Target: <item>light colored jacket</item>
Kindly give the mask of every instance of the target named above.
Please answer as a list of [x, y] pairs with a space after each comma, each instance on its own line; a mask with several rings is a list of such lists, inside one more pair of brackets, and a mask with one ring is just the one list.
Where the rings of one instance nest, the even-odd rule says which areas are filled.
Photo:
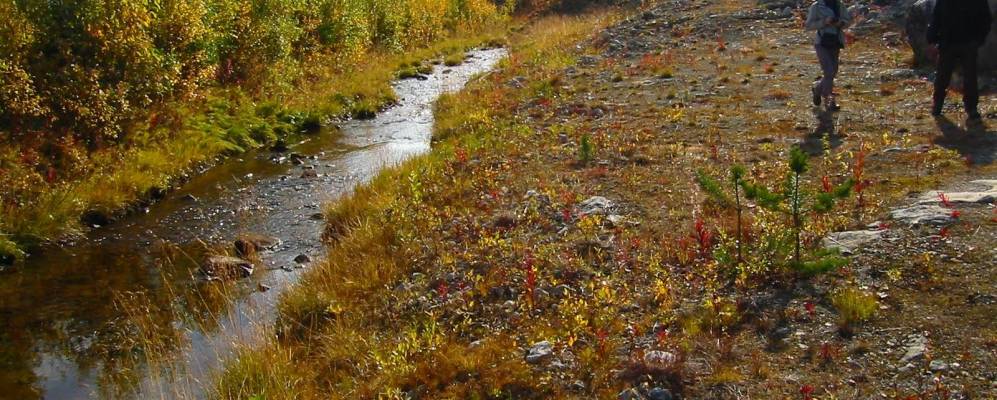
[[844, 7], [843, 0], [838, 0], [839, 18], [844, 24], [842, 28], [831, 26], [825, 26], [825, 19], [834, 17], [834, 11], [826, 4], [825, 0], [816, 0], [809, 9], [806, 21], [804, 25], [806, 30], [816, 30], [815, 39], [814, 44], [821, 45], [821, 33], [838, 33], [840, 43], [845, 44], [846, 40], [843, 29], [851, 24], [852, 18], [846, 8]]

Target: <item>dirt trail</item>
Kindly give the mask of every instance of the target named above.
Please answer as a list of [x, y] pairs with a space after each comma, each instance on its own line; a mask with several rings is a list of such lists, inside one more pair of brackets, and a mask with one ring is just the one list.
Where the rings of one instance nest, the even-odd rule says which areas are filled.
[[[834, 308], [826, 298], [836, 284], [824, 281], [783, 291], [763, 289], [749, 298], [762, 310], [760, 321], [774, 320], [757, 324], [758, 333], [741, 333], [734, 341], [739, 353], [753, 355], [726, 373], [716, 355], [690, 356], [700, 379], [690, 398], [770, 398], [778, 393], [794, 397], [807, 384], [846, 399], [918, 395], [922, 398], [977, 398], [997, 395], [995, 279], [997, 270], [997, 220], [991, 196], [974, 203], [948, 204], [939, 199], [922, 201], [957, 217], [946, 223], [911, 226], [890, 218], [890, 211], [916, 203], [919, 196], [979, 187], [968, 182], [997, 177], [997, 97], [982, 99], [983, 126], [965, 126], [958, 93], [950, 96], [945, 119], [930, 118], [931, 71], [909, 69], [910, 51], [892, 25], [866, 26], [844, 53], [837, 89], [843, 110], [832, 114], [811, 106], [809, 86], [820, 75], [809, 34], [801, 30], [799, 15], [756, 9], [752, 2], [666, 1], [600, 34], [592, 45], [601, 50], [580, 57], [578, 65], [566, 69], [559, 83], [567, 94], [551, 114], [524, 108], [535, 128], [556, 132], [592, 131], [597, 148], [606, 148], [597, 166], [582, 174], [565, 172], [579, 191], [605, 196], [630, 206], [646, 231], [664, 233], [685, 230], [700, 201], [691, 175], [697, 168], [741, 163], [763, 177], [791, 146], [798, 145], [811, 154], [816, 171], [835, 177], [853, 176], [856, 154], [864, 156], [864, 205], [835, 230], [879, 230], [875, 238], [854, 253], [851, 265], [837, 277], [877, 294], [879, 315], [847, 340], [836, 334]], [[577, 151], [570, 142], [567, 151], [548, 157], [550, 164], [563, 163]], [[808, 316], [803, 304], [813, 301], [818, 304]], [[627, 151], [609, 155], [614, 146]]]

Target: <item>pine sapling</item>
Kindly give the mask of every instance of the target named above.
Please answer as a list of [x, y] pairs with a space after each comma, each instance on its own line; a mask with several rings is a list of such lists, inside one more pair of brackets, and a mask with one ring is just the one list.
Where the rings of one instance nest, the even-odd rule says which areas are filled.
[[827, 213], [833, 209], [837, 201], [849, 197], [855, 183], [854, 179], [850, 179], [839, 185], [833, 187], [827, 179], [824, 190], [813, 193], [802, 189], [803, 176], [808, 170], [808, 157], [799, 147], [795, 147], [790, 151], [789, 170], [781, 192], [773, 192], [761, 185], [746, 183], [742, 183], [746, 199], [755, 201], [762, 208], [787, 214], [791, 220], [791, 231], [793, 238], [793, 258], [790, 265], [795, 269], [810, 274], [828, 271], [844, 264], [844, 260], [827, 251], [817, 252], [813, 261], [804, 262], [802, 252], [802, 235], [807, 215], [813, 213]]
[[578, 155], [580, 164], [584, 165], [588, 165], [591, 161], [593, 157], [594, 150], [589, 133], [584, 133], [581, 138], [579, 148], [579, 153]]

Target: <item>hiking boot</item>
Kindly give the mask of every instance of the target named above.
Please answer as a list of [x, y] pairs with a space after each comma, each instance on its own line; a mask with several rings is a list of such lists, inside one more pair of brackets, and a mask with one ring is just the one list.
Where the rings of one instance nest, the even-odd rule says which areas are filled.
[[841, 107], [839, 106], [834, 98], [829, 98], [827, 99], [826, 100], [826, 109], [833, 112], [836, 111], [840, 111]]
[[812, 100], [815, 107], [820, 106], [821, 102], [821, 98], [819, 89], [817, 85], [813, 85], [811, 89], [812, 93]]

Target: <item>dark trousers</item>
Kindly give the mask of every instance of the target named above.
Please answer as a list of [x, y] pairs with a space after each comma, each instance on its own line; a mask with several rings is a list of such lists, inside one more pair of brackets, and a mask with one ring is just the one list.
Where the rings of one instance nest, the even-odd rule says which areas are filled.
[[977, 69], [978, 45], [974, 42], [964, 44], [957, 44], [943, 45], [939, 50], [937, 73], [934, 84], [934, 101], [935, 107], [940, 107], [943, 103], [946, 96], [946, 91], [950, 83], [952, 74], [957, 66], [961, 66], [964, 80], [963, 101], [967, 112], [973, 112], [977, 110], [979, 99], [979, 92], [977, 78]]
[[831, 96], [833, 92], [834, 82], [836, 76], [838, 72], [839, 66], [840, 48], [830, 48], [817, 44], [815, 46], [816, 52], [822, 71], [822, 77], [817, 86], [820, 96], [827, 98]]

